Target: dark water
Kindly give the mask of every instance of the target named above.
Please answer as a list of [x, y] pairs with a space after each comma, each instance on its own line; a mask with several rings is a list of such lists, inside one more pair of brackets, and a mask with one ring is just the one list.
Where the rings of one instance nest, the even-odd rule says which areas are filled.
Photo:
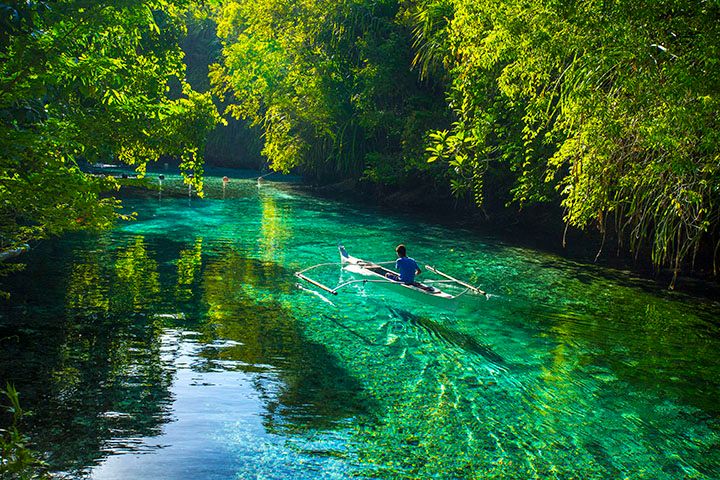
[[[75, 235], [41, 244], [22, 259], [29, 267], [5, 280], [4, 289], [12, 294], [0, 311], [0, 381], [11, 380], [21, 392], [24, 405], [35, 412], [25, 427], [58, 476], [105, 479], [348, 478], [660, 478], [720, 478], [720, 359], [720, 304], [665, 291], [625, 273], [577, 264], [549, 255], [408, 218], [391, 216], [307, 196], [287, 184], [234, 179], [223, 192], [219, 177], [208, 179], [207, 200], [149, 196], [126, 200], [139, 219], [101, 235]], [[316, 263], [336, 261], [338, 241], [359, 257], [391, 261], [396, 243], [408, 243], [411, 256], [479, 285], [492, 294], [489, 300], [470, 297], [454, 312], [401, 296], [375, 285], [353, 285], [336, 297], [297, 288], [293, 271]], [[333, 286], [349, 275], [333, 265], [312, 272], [317, 279]], [[168, 176], [165, 189], [179, 189], [177, 177]]]

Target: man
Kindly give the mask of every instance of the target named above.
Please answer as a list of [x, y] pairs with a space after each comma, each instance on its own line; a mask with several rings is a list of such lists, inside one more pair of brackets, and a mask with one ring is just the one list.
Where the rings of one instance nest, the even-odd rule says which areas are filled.
[[402, 243], [396, 247], [396, 252], [399, 257], [396, 262], [396, 268], [399, 272], [399, 281], [411, 285], [415, 283], [415, 276], [422, 273], [414, 259], [407, 257], [406, 248]]

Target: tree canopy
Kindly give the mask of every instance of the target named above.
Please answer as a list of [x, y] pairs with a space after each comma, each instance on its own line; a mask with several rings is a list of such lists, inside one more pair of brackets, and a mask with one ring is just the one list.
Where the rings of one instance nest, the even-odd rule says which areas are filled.
[[412, 59], [412, 27], [402, 6], [392, 1], [306, 1], [277, 0], [270, 2], [234, 1], [220, 2], [215, 11], [219, 35], [224, 41], [222, 62], [211, 69], [211, 79], [219, 96], [233, 99], [226, 111], [234, 116], [251, 120], [263, 129], [265, 154], [271, 167], [282, 172], [299, 166], [303, 172], [320, 177], [334, 179], [363, 176], [379, 183], [399, 183], [414, 175], [442, 169], [426, 163], [422, 146], [424, 131], [442, 125], [446, 113], [442, 91], [422, 82], [408, 67]]
[[[714, 236], [716, 253], [719, 216], [720, 160], [717, 113], [720, 106], [719, 32], [720, 6], [715, 2], [660, 1], [570, 2], [493, 0], [431, 1], [421, 7], [418, 41], [432, 46], [418, 52], [423, 65], [441, 62], [451, 76], [447, 95], [457, 119], [450, 129], [434, 135], [431, 150], [457, 169], [461, 188], [479, 187], [487, 162], [500, 161], [517, 174], [513, 195], [520, 204], [541, 200], [561, 201], [567, 224], [580, 228], [595, 226], [603, 232], [611, 230], [636, 253], [649, 246], [654, 264], [678, 267], [683, 259], [696, 253], [704, 241]], [[440, 19], [431, 12], [451, 11]]]
[[[79, 170], [79, 162], [120, 161], [144, 171], [145, 165], [165, 155], [181, 158], [181, 169], [197, 174], [186, 180], [201, 190], [202, 153], [205, 134], [220, 120], [210, 95], [194, 92], [184, 80], [183, 54], [178, 45], [186, 30], [185, 24], [192, 1], [140, 0], [103, 1], [91, 0], [60, 0], [56, 1], [7, 1], [0, 3], [0, 207], [0, 243], [3, 250], [43, 236], [80, 229], [107, 227], [118, 214], [119, 201], [102, 193], [118, 188], [114, 179], [93, 177]], [[174, 82], [179, 93], [171, 98], [170, 81]]]

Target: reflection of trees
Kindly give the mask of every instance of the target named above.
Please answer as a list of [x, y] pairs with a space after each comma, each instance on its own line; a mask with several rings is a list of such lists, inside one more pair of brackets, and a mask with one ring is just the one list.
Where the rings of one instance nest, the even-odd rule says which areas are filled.
[[282, 209], [278, 207], [273, 196], [262, 192], [259, 196], [262, 212], [260, 237], [259, 241], [261, 249], [262, 258], [267, 261], [281, 261], [284, 256], [285, 248], [284, 244], [290, 234], [289, 229], [289, 224], [286, 220]]
[[188, 301], [193, 295], [193, 288], [196, 278], [200, 271], [202, 266], [202, 238], [198, 238], [191, 249], [184, 249], [180, 251], [180, 255], [177, 264], [177, 279], [176, 298], [180, 301]]
[[131, 301], [132, 310], [138, 311], [145, 310], [160, 292], [159, 277], [157, 271], [157, 262], [149, 256], [143, 237], [138, 235], [131, 244], [119, 251], [114, 266], [117, 280], [113, 294], [113, 300]]
[[246, 259], [229, 252], [218, 262], [208, 265], [203, 276], [203, 300], [207, 304], [209, 321], [205, 332], [208, 341], [215, 338], [235, 341], [237, 345], [219, 350], [208, 348], [202, 353], [208, 360], [208, 369], [217, 361], [231, 361], [244, 371], [258, 372], [256, 385], [263, 395], [267, 408], [267, 426], [271, 428], [281, 425], [291, 428], [326, 427], [341, 419], [369, 412], [369, 407], [359, 382], [346, 371], [323, 345], [309, 341], [288, 309], [271, 296], [263, 296], [260, 289], [271, 286], [276, 290], [292, 287], [291, 275], [277, 264]]
[[[267, 407], [267, 428], [329, 428], [337, 421], [369, 411], [360, 384], [343, 369], [324, 346], [309, 341], [286, 306], [277, 301], [278, 293], [288, 293], [293, 287], [293, 275], [277, 263], [246, 258], [231, 250], [203, 259], [203, 240], [186, 247], [165, 241], [160, 252], [153, 251], [142, 235], [115, 240], [99, 249], [97, 237], [86, 242], [74, 239], [67, 243], [78, 247], [61, 253], [59, 262], [33, 262], [23, 274], [32, 280], [11, 297], [25, 308], [1, 316], [14, 319], [11, 330], [19, 332], [28, 327], [34, 333], [17, 335], [11, 348], [0, 350], [0, 380], [11, 379], [21, 388], [28, 407], [36, 411], [33, 428], [38, 448], [50, 452], [53, 469], [76, 472], [99, 461], [109, 450], [142, 448], [137, 438], [158, 434], [162, 424], [168, 420], [174, 361], [162, 358], [162, 326], [157, 314], [168, 312], [163, 293], [175, 291], [177, 296], [169, 295], [174, 308], [190, 313], [181, 326], [204, 333], [203, 368], [238, 369], [253, 375]], [[239, 342], [234, 346], [218, 347], [217, 339]], [[169, 266], [160, 272], [160, 265], [171, 265], [176, 257], [177, 270]], [[164, 322], [176, 327], [178, 320], [163, 318]], [[32, 378], [32, 386], [20, 377]]]
[[[161, 424], [168, 421], [167, 408], [171, 401], [169, 390], [173, 372], [167, 369], [160, 359], [161, 341], [150, 329], [132, 329], [125, 325], [112, 326], [103, 321], [99, 325], [77, 317], [68, 323], [61, 352], [50, 379], [46, 402], [42, 409], [52, 413], [39, 416], [38, 429], [43, 432], [46, 448], [52, 452], [52, 462], [55, 469], [72, 470], [92, 465], [101, 457], [108, 440], [114, 439], [118, 445], [127, 442], [127, 448], [133, 448], [132, 438], [157, 435]], [[111, 315], [108, 319], [118, 318]]]
[[[14, 380], [13, 366], [19, 367], [16, 383], [35, 412], [33, 428], [39, 448], [50, 452], [52, 468], [73, 472], [95, 463], [110, 439], [129, 439], [158, 433], [160, 425], [167, 421], [167, 406], [171, 400], [169, 390], [173, 372], [162, 363], [160, 331], [153, 326], [149, 315], [160, 288], [157, 266], [142, 237], [136, 237], [126, 244], [113, 250], [97, 248], [98, 239], [93, 239], [94, 247], [82, 242], [75, 252], [64, 252], [58, 263], [42, 262], [29, 268], [27, 275], [38, 283], [13, 295], [16, 302], [21, 294], [29, 307], [14, 318], [18, 332], [29, 326], [35, 329], [32, 335], [18, 336], [12, 352], [18, 355], [8, 364], [3, 357], [0, 378]], [[56, 278], [67, 278], [67, 284], [57, 282]], [[33, 378], [29, 386], [27, 376]]]
[[74, 313], [87, 315], [91, 312], [97, 314], [107, 314], [112, 311], [116, 313], [121, 310], [129, 312], [146, 310], [150, 304], [155, 302], [160, 291], [159, 277], [157, 271], [157, 262], [150, 257], [143, 236], [137, 236], [127, 245], [119, 249], [115, 258], [110, 257], [110, 252], [93, 251], [87, 254], [71, 266], [66, 292], [66, 301], [68, 309]]
[[98, 260], [73, 264], [67, 288], [67, 305], [69, 309], [79, 311], [95, 312], [99, 314], [105, 314], [108, 312], [110, 303], [108, 293], [108, 287], [107, 282], [102, 281], [104, 273]]

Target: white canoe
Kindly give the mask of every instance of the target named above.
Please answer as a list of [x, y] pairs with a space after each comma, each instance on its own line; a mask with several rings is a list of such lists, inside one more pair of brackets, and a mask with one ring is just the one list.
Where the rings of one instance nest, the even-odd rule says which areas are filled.
[[[429, 280], [407, 284], [398, 280], [399, 276], [397, 272], [384, 267], [379, 263], [371, 262], [349, 255], [343, 246], [339, 246], [341, 268], [345, 271], [362, 276], [362, 279], [354, 279], [343, 282], [334, 287], [330, 287], [306, 275], [308, 271], [318, 268], [338, 264], [324, 263], [311, 266], [295, 273], [296, 277], [336, 296], [339, 290], [354, 284], [364, 284], [373, 283], [390, 289], [393, 295], [400, 294], [418, 300], [428, 301], [435, 305], [454, 310], [458, 298], [468, 293], [487, 296], [485, 292], [467, 283], [452, 277], [430, 266], [426, 266], [427, 270], [443, 278], [442, 280]], [[459, 292], [454, 295], [429, 283], [451, 287]]]
[[443, 303], [452, 301], [467, 292], [465, 291], [457, 295], [452, 295], [433, 286], [420, 282], [415, 282], [412, 284], [407, 284], [393, 279], [398, 277], [398, 273], [375, 263], [366, 261], [349, 255], [343, 246], [339, 246], [341, 261], [344, 270], [353, 273], [368, 277], [372, 282], [390, 286], [396, 291], [402, 294], [409, 294], [414, 297], [421, 295], [429, 299], [437, 299]]

